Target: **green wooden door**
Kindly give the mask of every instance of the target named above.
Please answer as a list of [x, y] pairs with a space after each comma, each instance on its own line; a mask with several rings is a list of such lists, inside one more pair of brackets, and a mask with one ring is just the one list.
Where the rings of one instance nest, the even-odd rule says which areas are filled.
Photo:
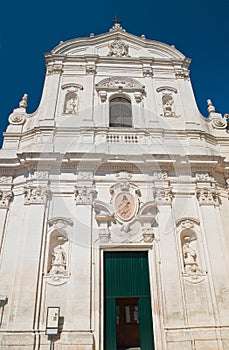
[[141, 350], [154, 350], [152, 317], [151, 308], [150, 289], [149, 280], [148, 259], [147, 252], [104, 252], [104, 280], [105, 310], [105, 350], [116, 350], [116, 298], [128, 298], [134, 297], [138, 298], [140, 337]]

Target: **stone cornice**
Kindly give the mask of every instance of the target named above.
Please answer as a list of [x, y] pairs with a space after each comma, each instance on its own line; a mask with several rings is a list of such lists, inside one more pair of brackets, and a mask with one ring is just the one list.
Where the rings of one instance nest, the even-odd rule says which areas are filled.
[[144, 37], [139, 37], [124, 31], [119, 31], [116, 30], [94, 36], [81, 38], [77, 38], [62, 42], [57, 46], [49, 53], [45, 53], [45, 58], [51, 56], [56, 55], [60, 56], [66, 55], [69, 51], [78, 47], [86, 46], [85, 47], [97, 45], [102, 43], [111, 41], [116, 39], [120, 39], [137, 46], [144, 48], [154, 49], [168, 55], [168, 57], [175, 59], [180, 59], [184, 60], [185, 56], [173, 46], [154, 40], [147, 39]]

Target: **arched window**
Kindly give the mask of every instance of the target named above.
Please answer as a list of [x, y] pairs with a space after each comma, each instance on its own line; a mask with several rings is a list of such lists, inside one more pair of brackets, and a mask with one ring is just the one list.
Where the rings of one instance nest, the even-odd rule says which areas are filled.
[[112, 127], [132, 127], [132, 116], [131, 103], [128, 99], [121, 97], [114, 97], [110, 102], [110, 119], [109, 126]]

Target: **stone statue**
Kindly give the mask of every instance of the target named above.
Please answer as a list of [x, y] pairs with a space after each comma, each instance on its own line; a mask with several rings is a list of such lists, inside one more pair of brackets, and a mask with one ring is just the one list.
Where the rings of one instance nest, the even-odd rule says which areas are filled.
[[194, 273], [198, 271], [199, 270], [198, 267], [197, 260], [196, 262], [197, 256], [196, 251], [192, 248], [190, 247], [190, 243], [188, 242], [183, 244], [183, 255], [185, 271]]
[[64, 112], [68, 114], [71, 113], [69, 114], [74, 114], [78, 112], [78, 97], [75, 93], [73, 97], [73, 94], [71, 97], [67, 95], [66, 98], [65, 106], [65, 110]]
[[164, 116], [174, 116], [173, 109], [173, 104], [174, 102], [172, 96], [168, 95], [164, 95], [162, 98], [163, 105], [164, 111]]
[[66, 270], [66, 253], [64, 249], [63, 249], [61, 245], [57, 245], [54, 249], [52, 255], [52, 257], [51, 268], [49, 273], [52, 274], [64, 274]]

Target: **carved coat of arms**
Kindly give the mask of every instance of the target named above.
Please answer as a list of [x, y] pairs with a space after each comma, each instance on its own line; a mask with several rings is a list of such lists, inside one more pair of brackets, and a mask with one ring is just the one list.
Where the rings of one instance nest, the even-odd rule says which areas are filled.
[[129, 48], [129, 46], [121, 40], [119, 39], [117, 39], [108, 45], [110, 52], [109, 51], [108, 56], [113, 56], [120, 57], [124, 56], [128, 57], [129, 56], [128, 52]]

